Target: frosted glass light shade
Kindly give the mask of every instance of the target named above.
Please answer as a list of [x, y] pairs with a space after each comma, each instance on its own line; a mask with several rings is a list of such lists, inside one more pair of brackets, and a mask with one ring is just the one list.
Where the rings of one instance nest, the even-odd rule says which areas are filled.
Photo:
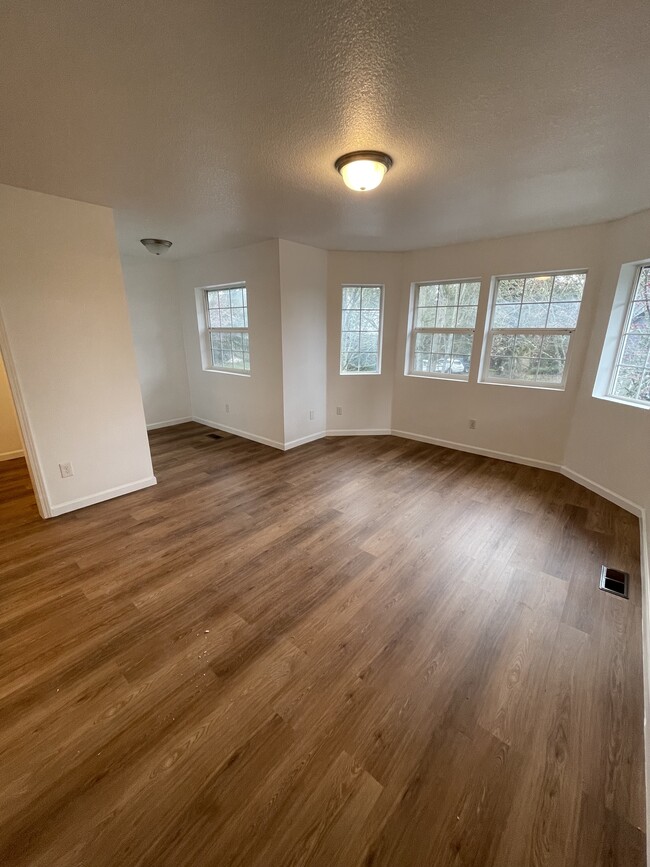
[[388, 170], [392, 165], [392, 159], [385, 153], [373, 151], [360, 151], [344, 155], [338, 158], [335, 164], [345, 183], [351, 189], [357, 191], [369, 191], [379, 186]]

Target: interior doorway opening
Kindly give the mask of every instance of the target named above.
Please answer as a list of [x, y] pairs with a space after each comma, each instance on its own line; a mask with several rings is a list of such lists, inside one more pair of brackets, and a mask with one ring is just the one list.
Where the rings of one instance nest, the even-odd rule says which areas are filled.
[[37, 509], [37, 504], [26, 460], [24, 443], [13, 397], [4, 363], [0, 353], [0, 507], [22, 507], [28, 511]]
[[[35, 507], [41, 518], [47, 518], [51, 516], [39, 467], [37, 462], [26, 411], [18, 383], [17, 374], [8, 344], [2, 316], [0, 314], [0, 472], [5, 480], [5, 485], [0, 488], [0, 506], [10, 500], [10, 507], [22, 498], [24, 507], [31, 510]], [[17, 483], [12, 482], [12, 475], [16, 477]]]

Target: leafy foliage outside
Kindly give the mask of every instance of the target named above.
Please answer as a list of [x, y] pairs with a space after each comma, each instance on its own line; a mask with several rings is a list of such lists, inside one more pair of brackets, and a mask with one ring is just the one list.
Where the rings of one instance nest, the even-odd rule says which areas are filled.
[[212, 366], [217, 369], [250, 372], [250, 353], [248, 327], [247, 294], [246, 287], [206, 290], [207, 323], [209, 334]]
[[418, 286], [416, 292], [414, 320], [414, 337], [411, 372], [418, 374], [435, 374], [466, 377], [469, 372], [480, 290], [480, 281], [453, 282], [424, 284]]
[[340, 368], [341, 373], [375, 373], [379, 371], [379, 358], [382, 290], [380, 286], [343, 286]]
[[[503, 278], [498, 281], [494, 308], [489, 363], [489, 378], [556, 386], [562, 383], [572, 330], [577, 326], [586, 273], [556, 275], [540, 275], [516, 278]], [[567, 329], [567, 334], [543, 333], [547, 329]]]

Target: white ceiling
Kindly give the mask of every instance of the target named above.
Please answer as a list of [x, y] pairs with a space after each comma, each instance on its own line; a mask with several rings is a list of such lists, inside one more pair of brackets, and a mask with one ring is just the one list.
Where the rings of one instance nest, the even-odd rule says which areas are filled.
[[[2, 60], [0, 182], [115, 207], [122, 251], [147, 256], [137, 239], [148, 235], [173, 240], [172, 256], [182, 257], [275, 237], [339, 249], [399, 250], [611, 219], [650, 207], [650, 16], [646, 0], [491, 0], [225, 0], [3, 0], [0, 9], [0, 56]], [[347, 191], [332, 165], [337, 155], [361, 147], [390, 152], [395, 163], [381, 188], [364, 194]]]

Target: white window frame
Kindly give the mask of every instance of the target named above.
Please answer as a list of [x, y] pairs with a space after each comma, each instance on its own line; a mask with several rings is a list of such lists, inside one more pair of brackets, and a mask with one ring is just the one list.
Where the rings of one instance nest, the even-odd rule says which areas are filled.
[[[339, 348], [338, 359], [339, 375], [344, 376], [374, 376], [381, 375], [382, 363], [383, 333], [385, 284], [377, 283], [358, 283], [350, 282], [341, 284], [340, 305]], [[358, 288], [362, 289], [367, 288], [380, 289], [380, 310], [377, 354], [378, 358], [376, 371], [346, 371], [341, 369], [343, 322], [344, 309], [343, 306], [343, 297], [345, 289], [351, 288]]]
[[[496, 275], [492, 277], [483, 351], [482, 355], [479, 382], [484, 384], [558, 391], [565, 391], [575, 341], [571, 339], [578, 327], [582, 313], [584, 296], [589, 269], [582, 268], [555, 271], [550, 270], [526, 273]], [[499, 280], [516, 280], [537, 277], [575, 275], [586, 275], [576, 326], [572, 328], [493, 328], [492, 324], [496, 310], [496, 299]], [[569, 335], [569, 339], [562, 379], [560, 383], [552, 383], [490, 377], [489, 371], [492, 343], [495, 335], [524, 335], [537, 336]]]
[[618, 334], [614, 358], [605, 396], [608, 399], [638, 408], [650, 409], [650, 402], [615, 395], [613, 391], [622, 354], [625, 337], [629, 334], [628, 327], [631, 318], [635, 295], [642, 271], [646, 268], [650, 268], [650, 262], [646, 261], [636, 264], [632, 281], [627, 293], [624, 316]]
[[[474, 283], [479, 284], [479, 295], [476, 306], [478, 320], [481, 293], [483, 288], [481, 277], [439, 280], [427, 280], [413, 283], [411, 289], [411, 301], [409, 315], [409, 327], [406, 376], [440, 379], [459, 382], [468, 382], [475, 348], [476, 321], [474, 328], [415, 327], [418, 308], [418, 299], [419, 291], [422, 286]], [[464, 374], [452, 374], [444, 372], [418, 371], [414, 369], [416, 338], [419, 333], [428, 334], [472, 334], [472, 348], [470, 354], [470, 369]], [[455, 305], [459, 307], [468, 305]]]
[[[251, 373], [250, 348], [250, 326], [248, 315], [248, 295], [246, 283], [242, 282], [232, 283], [202, 287], [201, 289], [205, 327], [206, 364], [203, 369], [215, 372], [250, 377]], [[246, 302], [245, 306], [247, 322], [249, 323], [246, 327], [214, 327], [210, 325], [210, 310], [208, 300], [208, 293], [216, 291], [246, 289]], [[249, 341], [249, 368], [244, 368], [219, 367], [214, 365], [213, 361], [211, 335], [213, 333], [247, 333]]]

